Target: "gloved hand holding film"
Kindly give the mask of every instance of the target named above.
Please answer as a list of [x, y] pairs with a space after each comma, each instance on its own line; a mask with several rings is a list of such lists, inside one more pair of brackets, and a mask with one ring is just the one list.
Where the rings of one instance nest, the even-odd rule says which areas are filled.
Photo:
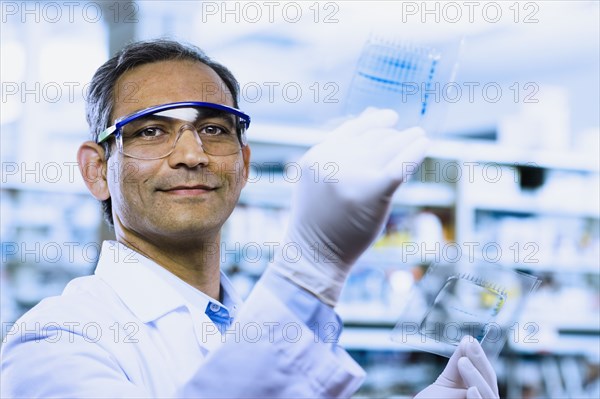
[[451, 357], [446, 367], [442, 373], [433, 384], [427, 387], [416, 396], [415, 399], [443, 398], [450, 399], [494, 399], [499, 397], [496, 374], [479, 343], [475, 338], [469, 336], [465, 336]]
[[429, 141], [420, 127], [400, 131], [393, 128], [398, 122], [398, 116], [393, 110], [368, 110], [356, 118], [348, 121], [334, 131], [322, 142], [310, 149], [300, 160], [302, 175], [295, 187], [290, 222], [282, 245], [295, 246], [299, 251], [299, 256], [285, 256], [285, 250], [276, 254], [271, 269], [283, 275], [330, 305], [335, 306], [351, 266], [379, 234], [389, 214], [392, 196], [398, 187], [412, 174], [423, 159]]

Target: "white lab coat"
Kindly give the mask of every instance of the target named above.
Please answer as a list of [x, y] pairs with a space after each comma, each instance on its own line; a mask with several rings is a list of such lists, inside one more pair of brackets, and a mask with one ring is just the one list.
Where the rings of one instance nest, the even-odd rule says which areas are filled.
[[95, 275], [72, 280], [61, 296], [45, 299], [15, 323], [2, 348], [1, 397], [121, 398], [128, 397], [251, 397], [255, 398], [276, 397], [348, 397], [358, 388], [365, 373], [346, 353], [335, 345], [322, 341], [265, 281], [260, 281], [238, 314], [230, 330], [222, 336], [203, 311], [206, 303], [192, 305], [175, 289], [147, 267], [150, 260], [116, 243], [104, 243]]

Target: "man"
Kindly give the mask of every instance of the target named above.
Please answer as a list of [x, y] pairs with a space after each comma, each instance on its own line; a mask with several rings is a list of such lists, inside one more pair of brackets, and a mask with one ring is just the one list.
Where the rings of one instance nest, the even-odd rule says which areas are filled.
[[[91, 83], [88, 104], [88, 120], [94, 139], [81, 145], [78, 155], [80, 170], [92, 195], [102, 202], [108, 221], [114, 225], [116, 241], [104, 242], [95, 275], [73, 280], [61, 296], [44, 300], [16, 323], [22, 333], [12, 333], [2, 352], [2, 397], [348, 397], [359, 387], [364, 373], [336, 343], [341, 323], [333, 311], [350, 266], [375, 238], [388, 213], [392, 194], [406, 177], [405, 165], [422, 161], [427, 142], [419, 128], [399, 133], [392, 128], [398, 115], [391, 111], [370, 111], [340, 127], [303, 157], [304, 174], [296, 189], [290, 222], [282, 247], [293, 247], [297, 253], [293, 258], [280, 250], [243, 307], [219, 265], [220, 229], [233, 210], [248, 176], [250, 150], [245, 137], [251, 118], [237, 109], [238, 85], [231, 73], [195, 48], [162, 40], [131, 44], [97, 70]], [[463, 341], [438, 381], [421, 393], [425, 397], [497, 397], [496, 377], [478, 343]], [[334, 184], [315, 179], [307, 168], [334, 162], [339, 170]]]

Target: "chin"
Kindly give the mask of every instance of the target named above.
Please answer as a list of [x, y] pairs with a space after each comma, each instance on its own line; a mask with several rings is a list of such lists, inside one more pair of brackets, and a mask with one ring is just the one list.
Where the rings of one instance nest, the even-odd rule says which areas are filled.
[[217, 234], [220, 230], [223, 224], [224, 223], [207, 219], [193, 218], [192, 217], [183, 219], [175, 218], [170, 219], [168, 224], [155, 225], [155, 231], [161, 231], [160, 235], [165, 236], [166, 240], [170, 237], [176, 237], [180, 239], [186, 237], [193, 238], [197, 238], [213, 234]]

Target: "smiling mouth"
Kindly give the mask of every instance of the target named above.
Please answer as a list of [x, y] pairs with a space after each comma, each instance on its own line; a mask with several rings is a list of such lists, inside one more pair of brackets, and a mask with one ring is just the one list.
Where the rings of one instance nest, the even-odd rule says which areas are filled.
[[178, 195], [200, 195], [214, 191], [217, 188], [201, 185], [194, 186], [178, 186], [166, 189], [156, 190], [162, 192], [169, 194]]

